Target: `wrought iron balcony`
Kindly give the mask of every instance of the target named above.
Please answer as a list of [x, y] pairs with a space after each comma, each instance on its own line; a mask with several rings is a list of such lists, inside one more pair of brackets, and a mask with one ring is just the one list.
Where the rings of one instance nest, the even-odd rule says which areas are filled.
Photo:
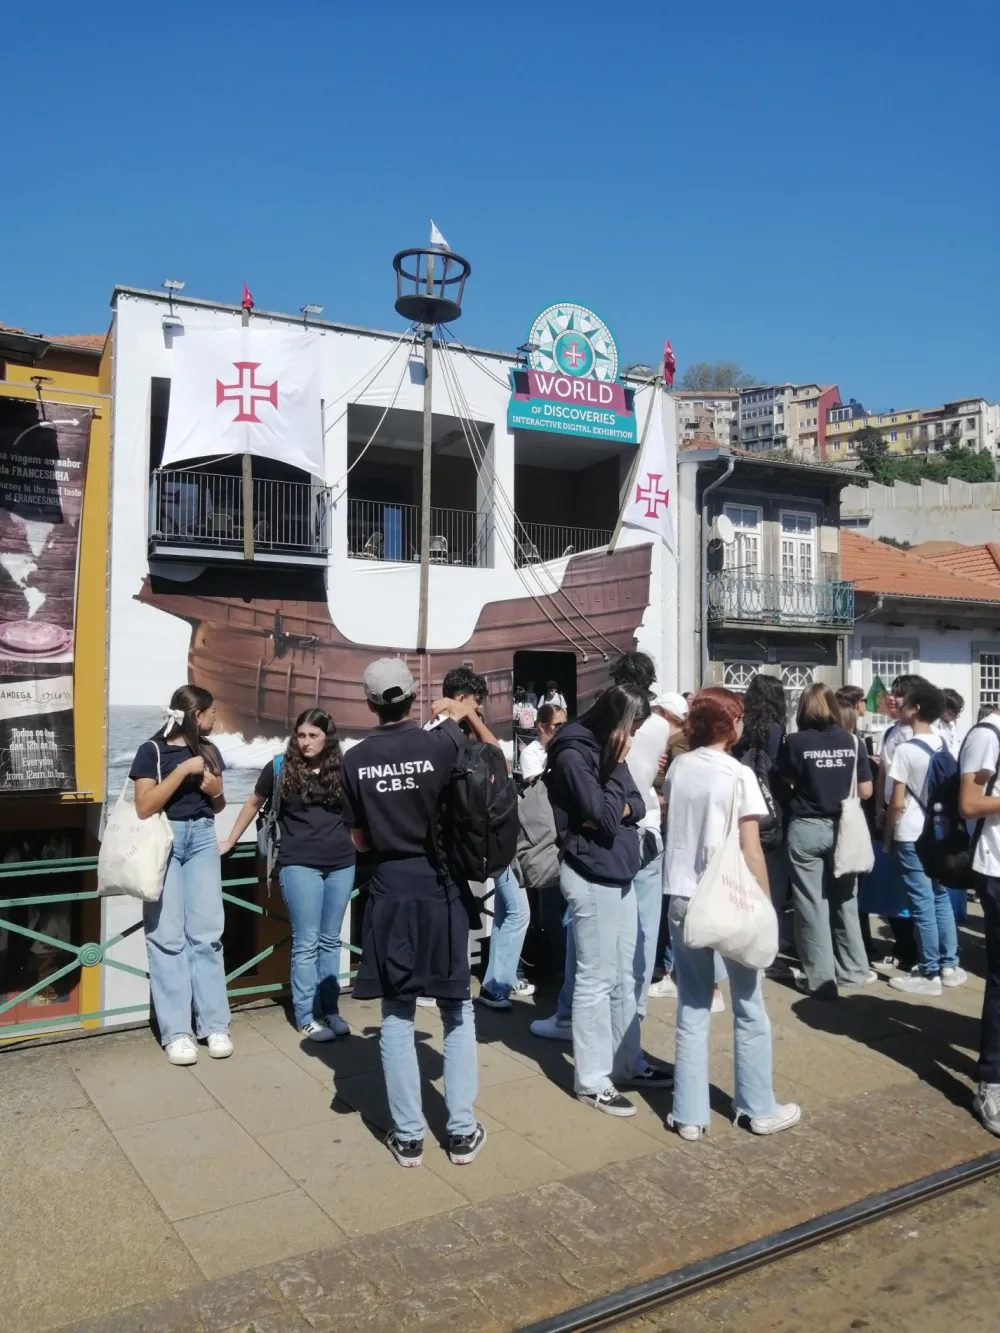
[[[350, 498], [348, 514], [348, 553], [351, 558], [395, 562], [419, 561], [421, 535], [420, 506], [388, 503]], [[453, 565], [482, 568], [488, 565], [489, 515], [470, 511], [431, 508], [430, 563], [438, 565]]]
[[[183, 470], [159, 470], [153, 474], [150, 499], [150, 554], [186, 555], [201, 559], [240, 559], [244, 548], [244, 525], [242, 476]], [[253, 482], [253, 536], [254, 558], [263, 562], [325, 564], [329, 547], [330, 491], [307, 482], [291, 482], [254, 477]]]
[[711, 622], [732, 622], [785, 625], [850, 627], [854, 619], [854, 584], [848, 581], [789, 580], [778, 576], [764, 576], [741, 570], [721, 570], [708, 575], [708, 615]]

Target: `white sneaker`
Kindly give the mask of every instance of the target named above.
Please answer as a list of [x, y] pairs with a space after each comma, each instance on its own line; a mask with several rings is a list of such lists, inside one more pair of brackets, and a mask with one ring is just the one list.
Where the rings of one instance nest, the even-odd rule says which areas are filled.
[[181, 1066], [195, 1065], [198, 1058], [198, 1049], [192, 1037], [186, 1035], [172, 1039], [165, 1047], [165, 1053], [168, 1060], [171, 1064]]
[[516, 999], [523, 1000], [532, 997], [535, 993], [535, 986], [523, 977], [518, 977], [516, 984], [509, 993], [509, 997], [512, 1001]]
[[862, 978], [853, 982], [837, 982], [839, 988], [852, 989], [860, 988], [875, 984], [879, 981], [879, 974], [873, 970], [869, 970], [867, 974]]
[[929, 996], [942, 996], [942, 980], [939, 976], [927, 977], [919, 973], [891, 978], [889, 982], [890, 987], [896, 990], [911, 994]]
[[563, 1019], [556, 1014], [548, 1018], [535, 1020], [530, 1025], [530, 1031], [535, 1036], [559, 1041], [572, 1042], [572, 1022], [570, 1018]]
[[718, 1013], [725, 1012], [726, 1008], [725, 1000], [721, 990], [713, 991], [713, 995], [710, 1008], [710, 1013]]
[[953, 968], [942, 968], [940, 979], [943, 987], [958, 987], [967, 983], [968, 979], [967, 971], [957, 966]]
[[222, 1032], [217, 1032], [209, 1035], [207, 1039], [208, 1052], [210, 1057], [216, 1059], [222, 1059], [230, 1057], [233, 1052], [233, 1044], [228, 1033]]
[[337, 1037], [344, 1037], [350, 1035], [351, 1030], [349, 1024], [338, 1014], [333, 1014], [326, 1017], [325, 1022], [327, 1026], [333, 1033]]
[[416, 1006], [424, 1008], [432, 1008], [436, 1009], [438, 1007], [436, 999], [425, 996], [418, 996], [416, 999]]
[[678, 1123], [671, 1113], [667, 1118], [667, 1127], [675, 1129], [679, 1136], [686, 1141], [697, 1141], [707, 1133], [707, 1126]]
[[648, 989], [648, 996], [654, 998], [677, 998], [677, 989], [676, 984], [672, 978], [668, 976], [657, 982], [653, 982]]
[[335, 1039], [336, 1034], [327, 1024], [313, 1020], [300, 1029], [300, 1034], [312, 1041], [319, 1043], [329, 1042]]
[[750, 1128], [753, 1133], [759, 1135], [771, 1135], [791, 1127], [798, 1123], [801, 1117], [801, 1110], [800, 1105], [793, 1103], [778, 1106], [776, 1114], [765, 1118], [750, 1118]]
[[1000, 1136], [1000, 1085], [981, 1083], [973, 1101], [973, 1112], [981, 1121], [985, 1128], [995, 1135]]

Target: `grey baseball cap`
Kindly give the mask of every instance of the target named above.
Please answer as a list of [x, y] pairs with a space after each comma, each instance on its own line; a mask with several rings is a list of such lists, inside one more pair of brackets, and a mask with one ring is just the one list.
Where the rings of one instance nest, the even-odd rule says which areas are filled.
[[369, 664], [364, 673], [363, 680], [364, 691], [369, 701], [376, 704], [388, 704], [398, 702], [413, 695], [416, 689], [416, 683], [407, 665], [401, 658], [383, 657]]

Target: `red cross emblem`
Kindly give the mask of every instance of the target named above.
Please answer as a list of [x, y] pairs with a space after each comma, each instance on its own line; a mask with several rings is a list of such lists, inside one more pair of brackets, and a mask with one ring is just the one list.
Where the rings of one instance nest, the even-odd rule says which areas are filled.
[[654, 519], [658, 516], [658, 505], [662, 503], [666, 511], [668, 507], [669, 499], [669, 490], [660, 488], [661, 474], [647, 474], [647, 486], [637, 486], [635, 503], [646, 503], [647, 509], [644, 517]]
[[216, 383], [217, 406], [228, 400], [236, 401], [239, 405], [239, 410], [234, 418], [234, 422], [251, 422], [260, 424], [261, 420], [256, 413], [256, 403], [267, 401], [276, 409], [278, 405], [278, 385], [277, 380], [269, 385], [257, 384], [254, 371], [259, 368], [260, 362], [233, 362], [234, 366], [238, 373], [238, 380], [236, 384], [225, 385], [218, 379]]
[[564, 354], [566, 360], [570, 363], [571, 367], [575, 369], [579, 363], [584, 359], [584, 354], [580, 349], [578, 344], [574, 342]]

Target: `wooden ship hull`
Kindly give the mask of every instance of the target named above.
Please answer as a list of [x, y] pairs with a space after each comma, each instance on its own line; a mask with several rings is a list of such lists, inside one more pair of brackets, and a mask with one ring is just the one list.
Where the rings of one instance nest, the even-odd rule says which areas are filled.
[[210, 690], [215, 696], [219, 730], [240, 733], [246, 738], [286, 735], [300, 712], [315, 705], [329, 711], [344, 736], [362, 736], [370, 730], [374, 719], [365, 702], [360, 682], [366, 665], [381, 654], [403, 656], [420, 685], [420, 713], [425, 720], [447, 670], [469, 664], [489, 681], [488, 717], [500, 735], [511, 735], [514, 653], [520, 651], [568, 652], [578, 645], [576, 671], [577, 710], [582, 711], [608, 682], [608, 657], [631, 650], [649, 600], [651, 546], [647, 545], [571, 557], [559, 592], [547, 596], [515, 598], [485, 604], [468, 642], [453, 649], [429, 649], [426, 654], [348, 640], [335, 625], [326, 602], [218, 597], [154, 591], [147, 578], [138, 596], [139, 600], [187, 621], [192, 627], [188, 679]]

